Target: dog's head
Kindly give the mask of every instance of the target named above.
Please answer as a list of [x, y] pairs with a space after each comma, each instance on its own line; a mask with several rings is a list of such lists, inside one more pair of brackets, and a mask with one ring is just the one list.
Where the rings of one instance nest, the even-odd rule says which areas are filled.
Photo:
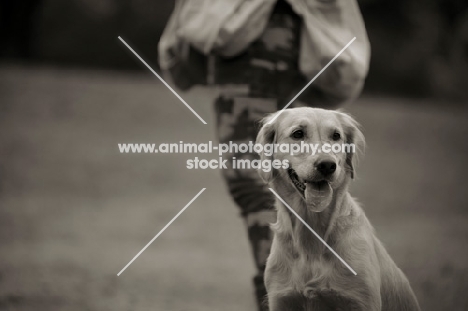
[[[273, 181], [274, 187], [285, 187], [292, 191], [297, 191], [305, 201], [307, 207], [316, 212], [321, 212], [331, 203], [334, 193], [347, 187], [349, 179], [354, 178], [354, 170], [356, 158], [355, 152], [364, 148], [365, 143], [363, 134], [359, 129], [358, 123], [350, 116], [342, 112], [313, 108], [297, 108], [286, 110], [275, 119], [275, 114], [266, 117], [262, 122], [262, 126], [257, 137], [257, 144], [274, 144], [286, 146], [305, 144], [309, 145], [309, 150], [302, 148], [299, 152], [291, 154], [291, 149], [286, 152], [281, 152], [281, 148], [269, 157], [264, 152], [260, 153], [261, 160], [289, 160], [289, 169], [277, 169], [267, 172], [260, 170], [259, 172], [264, 181], [268, 183]], [[313, 145], [317, 148], [313, 155]]]

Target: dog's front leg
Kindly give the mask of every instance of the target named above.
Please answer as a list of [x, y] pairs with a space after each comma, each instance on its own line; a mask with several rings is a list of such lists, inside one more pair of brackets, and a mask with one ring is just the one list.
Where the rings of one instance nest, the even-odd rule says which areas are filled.
[[270, 311], [307, 311], [306, 306], [307, 302], [305, 297], [299, 293], [293, 293], [283, 296], [278, 296], [271, 300], [269, 308], [270, 308]]
[[304, 295], [308, 300], [308, 306], [310, 310], [316, 310], [311, 306], [315, 306], [319, 303], [324, 306], [325, 310], [341, 310], [364, 311], [381, 311], [381, 306], [380, 289], [377, 283], [375, 285], [372, 279], [366, 277], [364, 272], [357, 276], [346, 275], [318, 278], [311, 280], [307, 283], [304, 291]]

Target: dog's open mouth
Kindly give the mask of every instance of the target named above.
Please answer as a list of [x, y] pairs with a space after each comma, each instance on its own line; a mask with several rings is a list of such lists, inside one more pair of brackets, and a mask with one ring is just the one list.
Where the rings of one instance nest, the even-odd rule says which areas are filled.
[[326, 189], [329, 184], [329, 182], [325, 180], [320, 180], [315, 182], [311, 182], [305, 183], [301, 181], [300, 180], [297, 174], [293, 169], [289, 168], [288, 171], [289, 176], [292, 182], [299, 191], [300, 193], [304, 195], [307, 188], [309, 187], [318, 192], [326, 190]]
[[288, 169], [288, 174], [292, 183], [301, 194], [305, 201], [308, 207], [317, 212], [321, 212], [330, 204], [333, 192], [333, 190], [330, 184], [327, 180], [320, 180], [312, 182], [302, 182], [296, 172], [291, 168]]
[[291, 180], [294, 185], [299, 191], [303, 196], [306, 189], [306, 184], [300, 181], [298, 176], [294, 170], [290, 168], [288, 170], [288, 174]]

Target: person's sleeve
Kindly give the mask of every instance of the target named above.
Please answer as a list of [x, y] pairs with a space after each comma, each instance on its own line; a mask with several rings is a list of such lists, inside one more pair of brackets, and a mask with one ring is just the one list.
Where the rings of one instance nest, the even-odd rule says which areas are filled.
[[321, 94], [322, 99], [339, 104], [355, 99], [362, 91], [369, 67], [370, 55], [370, 47], [363, 19], [356, 0], [339, 0], [329, 1], [309, 0], [305, 1], [297, 0], [289, 0], [296, 12], [302, 16], [304, 22], [301, 37], [299, 68], [309, 81], [315, 77], [354, 37], [356, 38], [321, 74], [313, 83], [313, 87], [317, 89], [317, 93]]

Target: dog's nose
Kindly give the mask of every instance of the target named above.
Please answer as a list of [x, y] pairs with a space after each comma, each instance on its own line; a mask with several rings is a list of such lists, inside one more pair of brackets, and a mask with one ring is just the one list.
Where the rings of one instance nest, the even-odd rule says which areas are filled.
[[336, 163], [332, 161], [326, 160], [325, 160], [316, 164], [316, 169], [324, 176], [328, 176], [332, 174], [336, 171]]

